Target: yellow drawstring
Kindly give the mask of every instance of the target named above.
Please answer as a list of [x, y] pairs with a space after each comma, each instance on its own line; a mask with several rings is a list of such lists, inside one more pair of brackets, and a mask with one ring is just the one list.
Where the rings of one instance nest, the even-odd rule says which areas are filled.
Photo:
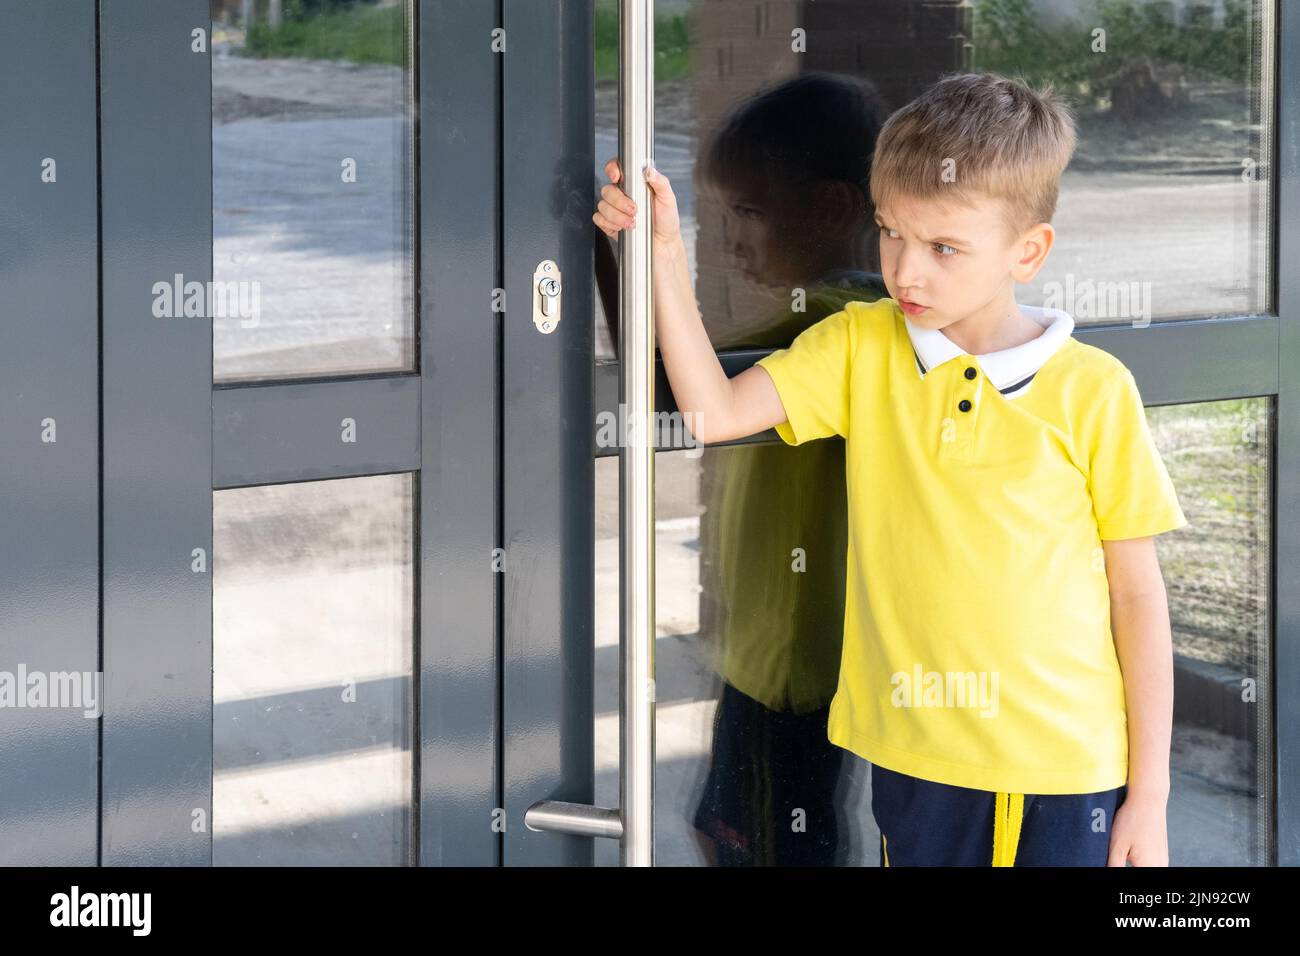
[[[992, 866], [1014, 866], [1023, 815], [1024, 794], [996, 792], [995, 804], [994, 835]], [[890, 866], [887, 850], [887, 839], [882, 832], [881, 837], [884, 866]]]
[[997, 792], [995, 802], [994, 836], [992, 866], [1014, 866], [1023, 812], [1023, 794]]

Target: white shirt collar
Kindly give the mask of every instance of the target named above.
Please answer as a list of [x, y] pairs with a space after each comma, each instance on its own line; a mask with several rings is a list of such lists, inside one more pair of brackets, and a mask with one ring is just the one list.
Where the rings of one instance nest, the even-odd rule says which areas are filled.
[[[1046, 329], [1041, 335], [1023, 344], [994, 352], [973, 356], [994, 386], [1007, 397], [1016, 397], [1026, 389], [1033, 376], [1072, 334], [1075, 322], [1067, 312], [1055, 308], [1020, 305], [1021, 311]], [[923, 379], [928, 371], [954, 358], [967, 354], [940, 330], [916, 326], [904, 312], [903, 317], [917, 360], [918, 375]]]

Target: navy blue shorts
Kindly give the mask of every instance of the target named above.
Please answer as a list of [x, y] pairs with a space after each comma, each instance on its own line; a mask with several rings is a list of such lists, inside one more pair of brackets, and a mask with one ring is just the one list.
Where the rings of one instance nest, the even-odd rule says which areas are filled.
[[[1127, 786], [1091, 794], [1004, 795], [929, 781], [871, 765], [871, 809], [881, 834], [881, 866], [991, 866], [994, 862], [995, 822], [999, 810], [1007, 811], [997, 835], [1005, 856], [1001, 865], [1028, 866], [1106, 866], [1108, 857], [1110, 832], [1115, 812], [1123, 802]], [[1019, 818], [1019, 834], [1015, 837], [1013, 816]]]

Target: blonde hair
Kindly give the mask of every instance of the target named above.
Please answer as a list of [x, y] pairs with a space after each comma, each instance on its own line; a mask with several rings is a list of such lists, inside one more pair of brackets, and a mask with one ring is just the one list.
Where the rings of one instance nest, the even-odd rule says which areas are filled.
[[1070, 160], [1078, 140], [1072, 113], [1050, 84], [1034, 90], [1021, 81], [990, 73], [957, 73], [944, 75], [923, 94], [890, 116], [880, 133], [871, 169], [870, 192], [877, 209], [900, 197], [949, 201], [970, 206], [978, 195], [1003, 199], [1005, 227], [1011, 240], [1038, 222], [1050, 222], [1057, 204], [1060, 177]]

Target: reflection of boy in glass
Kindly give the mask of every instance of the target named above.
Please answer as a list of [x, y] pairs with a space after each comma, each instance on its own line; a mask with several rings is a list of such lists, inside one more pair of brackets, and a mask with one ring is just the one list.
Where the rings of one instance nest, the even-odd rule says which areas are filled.
[[[719, 865], [831, 865], [840, 843], [837, 794], [843, 750], [827, 740], [827, 714], [837, 683], [842, 641], [847, 541], [844, 442], [827, 440], [796, 449], [778, 443], [702, 449], [701, 636], [713, 641], [714, 667], [722, 680], [709, 767], [693, 822], [706, 856]], [[784, 348], [803, 330], [855, 300], [871, 301], [888, 295], [879, 275], [868, 182], [876, 135], [887, 114], [869, 83], [848, 77], [809, 72], [767, 89], [735, 106], [711, 138], [698, 177], [724, 210], [723, 239], [742, 274], [783, 304], [776, 312], [704, 319], [714, 348]]]

